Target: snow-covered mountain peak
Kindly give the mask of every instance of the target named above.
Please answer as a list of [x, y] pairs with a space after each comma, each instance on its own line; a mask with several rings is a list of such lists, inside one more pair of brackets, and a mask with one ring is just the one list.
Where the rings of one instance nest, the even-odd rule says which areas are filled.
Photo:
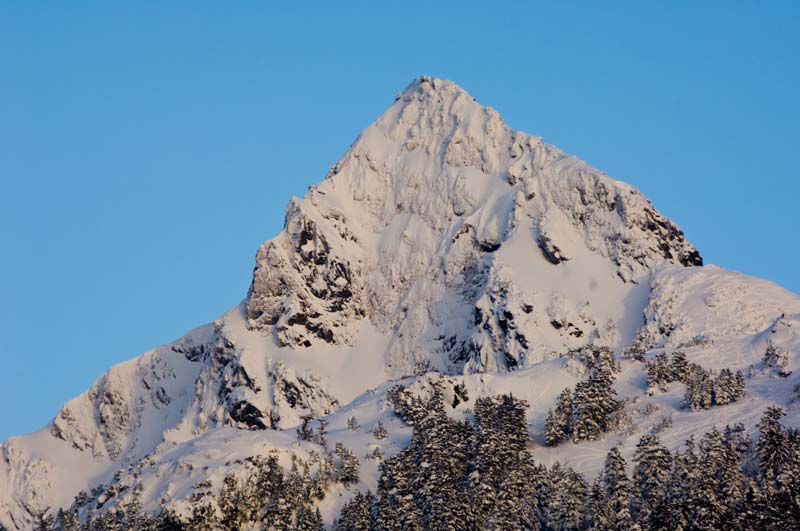
[[458, 125], [473, 123], [479, 128], [486, 122], [481, 118], [487, 114], [491, 114], [497, 119], [502, 120], [498, 114], [490, 108], [482, 106], [465, 90], [452, 81], [428, 76], [418, 76], [395, 98], [395, 105], [391, 106], [375, 123], [387, 131], [405, 126], [412, 125], [417, 121], [413, 114], [432, 116], [438, 114], [440, 120], [423, 124], [433, 128], [438, 128], [446, 123], [446, 117], [450, 117]]
[[[700, 255], [672, 222], [661, 216], [639, 192], [531, 135], [509, 129], [497, 112], [478, 103], [465, 91], [450, 81], [421, 77], [413, 81], [382, 116], [366, 129], [320, 184], [311, 188], [305, 199], [290, 202], [284, 231], [259, 249], [252, 287], [247, 303], [250, 329], [272, 332], [278, 345], [302, 349], [320, 341], [336, 345], [351, 345], [363, 320], [395, 337], [384, 354], [391, 373], [401, 376], [432, 368], [446, 372], [479, 371], [516, 367], [589, 342], [619, 347], [632, 333], [620, 312], [604, 311], [605, 302], [591, 303], [594, 298], [621, 302], [654, 265], [664, 260], [685, 265], [701, 265]], [[505, 317], [492, 324], [495, 315], [512, 314], [517, 307], [516, 331], [509, 336]]]

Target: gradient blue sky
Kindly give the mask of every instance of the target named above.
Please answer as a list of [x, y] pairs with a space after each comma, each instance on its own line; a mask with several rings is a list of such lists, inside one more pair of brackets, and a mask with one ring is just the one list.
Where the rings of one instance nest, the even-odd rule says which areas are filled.
[[772, 280], [800, 292], [798, 236], [800, 186], [795, 164], [800, 118], [798, 98], [800, 42], [798, 2], [671, 2], [645, 8], [642, 2], [604, 3], [604, 7], [487, 2], [485, 7], [463, 1], [428, 5], [411, 2], [350, 4], [302, 2], [303, 9], [271, 8], [262, 3], [119, 3], [4, 2], [0, 9], [0, 332], [0, 438], [42, 427], [66, 400], [86, 389], [106, 368], [213, 319], [244, 298], [257, 246], [280, 230], [287, 200], [321, 178], [359, 132], [379, 115], [412, 78], [422, 73], [452, 79], [502, 114], [511, 126], [536, 134], [643, 191], [661, 211], [678, 222], [709, 262]]

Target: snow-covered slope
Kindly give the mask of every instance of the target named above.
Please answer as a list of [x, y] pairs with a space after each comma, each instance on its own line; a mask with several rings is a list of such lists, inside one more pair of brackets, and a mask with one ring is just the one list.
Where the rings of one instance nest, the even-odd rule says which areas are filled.
[[[679, 348], [706, 368], [750, 369], [746, 400], [702, 414], [679, 410], [681, 386], [648, 396], [640, 362], [625, 361], [616, 388], [629, 402], [634, 425], [601, 441], [535, 451], [542, 461], [561, 459], [591, 473], [614, 441], [631, 448], [637, 434], [668, 414], [674, 420], [663, 436], [671, 446], [723, 419], [743, 420], [751, 427], [766, 403], [789, 404], [795, 379], [779, 378], [757, 365], [769, 340], [787, 354], [793, 370], [800, 347], [800, 298], [770, 283], [702, 264], [700, 255], [678, 228], [637, 191], [528, 134], [511, 130], [494, 110], [482, 106], [452, 82], [423, 77], [413, 81], [304, 198], [290, 200], [284, 230], [259, 248], [251, 286], [245, 301], [215, 322], [109, 370], [90, 390], [64, 405], [50, 425], [35, 433], [10, 439], [0, 446], [0, 524], [10, 529], [28, 529], [33, 513], [69, 504], [78, 492], [103, 484], [143, 485], [145, 509], [182, 504], [197, 483], [209, 480], [217, 486], [225, 472], [255, 455], [306, 453], [293, 434], [302, 417], [329, 417], [332, 440], [340, 440], [361, 458], [378, 445], [389, 455], [408, 443], [410, 432], [385, 403], [385, 393], [398, 378], [422, 392], [435, 372], [446, 377], [450, 389], [461, 383], [470, 395], [452, 410], [461, 415], [478, 395], [512, 391], [529, 402], [531, 433], [540, 440], [545, 415], [559, 392], [582, 377], [582, 366], [569, 354], [589, 345], [607, 346], [619, 354], [634, 341], [651, 353]], [[377, 463], [364, 458], [361, 487], [375, 487]], [[346, 497], [334, 491], [321, 504], [328, 521]], [[381, 419], [391, 436], [379, 443], [367, 433]], [[348, 417], [356, 416], [363, 427], [359, 433], [345, 428]], [[793, 410], [786, 422], [798, 423]]]

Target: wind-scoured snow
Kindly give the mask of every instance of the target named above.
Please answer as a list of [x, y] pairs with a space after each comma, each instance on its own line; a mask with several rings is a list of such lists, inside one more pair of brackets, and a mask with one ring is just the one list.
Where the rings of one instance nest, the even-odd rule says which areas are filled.
[[[658, 213], [641, 193], [530, 135], [510, 129], [495, 110], [482, 106], [453, 82], [425, 77], [414, 80], [303, 199], [291, 198], [283, 231], [259, 248], [248, 298], [214, 322], [109, 370], [90, 390], [65, 404], [50, 424], [36, 433], [7, 439], [0, 448], [0, 524], [9, 529], [29, 529], [35, 513], [70, 504], [76, 493], [102, 485], [142, 486], [144, 509], [155, 512], [165, 505], [181, 510], [196, 489], [218, 490], [226, 472], [246, 467], [248, 458], [277, 454], [284, 464], [315, 451], [313, 443], [298, 441], [294, 431], [304, 418], [327, 418], [330, 441], [340, 441], [361, 459], [360, 489], [375, 489], [379, 462], [367, 456], [376, 449], [391, 456], [409, 443], [411, 432], [386, 403], [386, 392], [398, 382], [422, 394], [433, 380], [443, 379], [452, 416], [464, 416], [480, 396], [509, 392], [529, 402], [528, 420], [536, 458], [546, 463], [560, 460], [590, 474], [597, 470], [610, 447], [619, 444], [627, 458], [639, 437], [668, 417], [672, 422], [660, 435], [671, 448], [715, 425], [742, 421], [751, 430], [768, 403], [789, 408], [786, 423], [796, 425], [800, 419], [792, 400], [800, 348], [800, 298], [772, 283], [707, 265], [675, 224]], [[542, 447], [544, 419], [562, 389], [574, 386], [586, 373], [573, 354], [588, 345], [608, 347], [620, 355], [633, 341], [642, 346], [647, 356], [679, 350], [706, 369], [740, 369], [747, 374], [745, 400], [699, 413], [681, 408], [683, 383], [649, 393], [641, 362], [624, 359], [615, 386], [631, 420], [628, 426], [595, 442]], [[319, 506], [328, 523], [355, 490], [336, 487]], [[787, 357], [788, 378], [763, 367], [760, 360], [769, 343]], [[381, 421], [390, 435], [379, 441], [369, 433]], [[457, 383], [469, 398], [452, 401]], [[350, 416], [359, 420], [359, 432], [347, 428]]]

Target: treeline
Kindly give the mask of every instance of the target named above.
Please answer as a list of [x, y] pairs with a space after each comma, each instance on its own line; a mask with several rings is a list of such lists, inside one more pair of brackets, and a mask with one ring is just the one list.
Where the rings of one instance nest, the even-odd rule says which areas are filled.
[[[127, 488], [111, 487], [101, 494], [99, 489], [93, 497], [81, 493], [69, 509], [59, 511], [54, 515], [39, 515], [34, 526], [35, 531], [207, 531], [240, 530], [297, 531], [320, 531], [324, 529], [321, 514], [316, 506], [335, 482], [347, 486], [359, 480], [359, 461], [351, 451], [338, 441], [333, 450], [329, 449], [325, 421], [319, 421], [317, 430], [311, 429], [309, 422], [304, 422], [298, 433], [298, 439], [312, 440], [320, 445], [321, 452], [312, 452], [310, 459], [304, 461], [293, 456], [291, 468], [287, 473], [275, 457], [251, 457], [242, 462], [244, 472], [226, 474], [219, 494], [212, 494], [210, 480], [195, 485], [190, 501], [193, 509], [188, 517], [180, 518], [170, 509], [153, 516], [142, 511], [140, 486], [127, 493]], [[110, 496], [120, 496], [124, 501], [102, 512], [98, 512]]]
[[534, 462], [528, 449], [531, 444], [526, 430], [525, 403], [507, 395], [477, 400], [472, 422], [458, 422], [447, 417], [435, 396], [427, 404], [430, 414], [416, 419], [411, 446], [383, 463], [376, 493], [357, 494], [344, 508], [334, 527], [338, 531], [462, 530], [597, 531], [626, 530], [641, 531], [674, 530], [691, 531], [800, 529], [800, 439], [796, 431], [787, 430], [778, 422], [783, 413], [779, 408], [768, 408], [759, 424], [760, 437], [755, 445], [741, 424], [709, 431], [698, 441], [690, 437], [683, 449], [672, 454], [653, 433], [642, 436], [633, 454], [632, 473], [617, 447], [608, 452], [603, 470], [592, 483], [571, 468], [557, 464], [548, 468]]
[[697, 364], [688, 362], [683, 352], [674, 352], [671, 359], [663, 352], [655, 356], [652, 361], [645, 361], [645, 370], [649, 389], [658, 388], [665, 391], [668, 383], [679, 382], [686, 384], [686, 391], [682, 405], [686, 408], [695, 410], [708, 409], [712, 407], [725, 405], [736, 401], [744, 396], [745, 388], [744, 374], [740, 371], [733, 373], [730, 369], [724, 368], [717, 373], [708, 370]]
[[[448, 417], [441, 387], [435, 382], [429, 395], [423, 399], [399, 385], [388, 394], [391, 405], [414, 427], [410, 446], [380, 463], [380, 476], [375, 492], [358, 493], [344, 506], [333, 527], [338, 531], [489, 531], [512, 530], [545, 531], [678, 530], [687, 531], [800, 529], [800, 435], [779, 423], [784, 411], [774, 407], [767, 409], [758, 425], [759, 436], [755, 445], [741, 424], [712, 430], [697, 440], [690, 438], [682, 449], [671, 453], [653, 433], [641, 436], [629, 465], [616, 447], [607, 454], [603, 471], [592, 481], [561, 463], [547, 467], [533, 461], [526, 419], [527, 403], [510, 395], [479, 398], [466, 421]], [[220, 493], [212, 495], [209, 485], [197, 485], [190, 515], [179, 517], [169, 509], [154, 517], [143, 513], [137, 492], [117, 506], [97, 514], [97, 498], [77, 500], [73, 507], [50, 517], [39, 517], [36, 531], [97, 531], [130, 529], [146, 531], [321, 530], [324, 524], [316, 506], [334, 483], [347, 484], [357, 481], [357, 460], [339, 444], [329, 451], [324, 422], [314, 431], [307, 422], [297, 435], [323, 444], [320, 455], [307, 462], [296, 460], [288, 472], [273, 457], [248, 459], [245, 474], [227, 475]], [[609, 371], [599, 362], [591, 370]]]

